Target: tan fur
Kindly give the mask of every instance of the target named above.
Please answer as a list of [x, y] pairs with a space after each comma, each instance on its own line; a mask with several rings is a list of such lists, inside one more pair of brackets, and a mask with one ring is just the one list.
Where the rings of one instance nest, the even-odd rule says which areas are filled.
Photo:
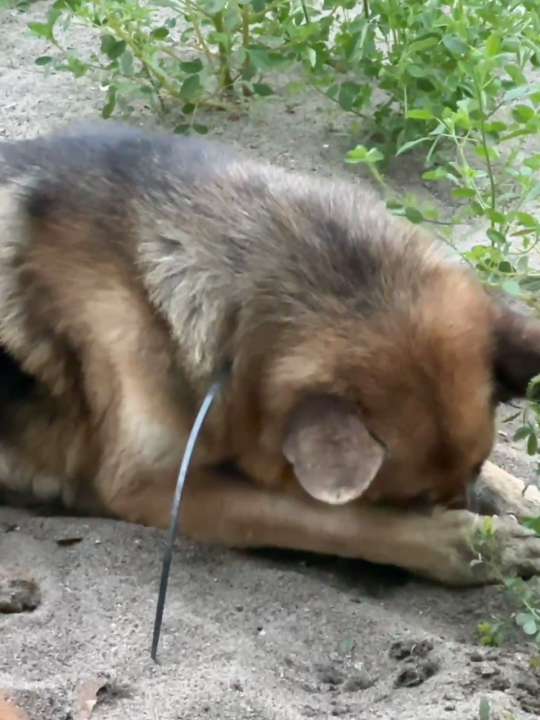
[[[414, 511], [408, 504], [463, 505], [469, 484], [491, 451], [494, 435], [494, 401], [499, 374], [513, 383], [511, 394], [519, 395], [540, 364], [540, 327], [506, 313], [467, 271], [442, 259], [424, 232], [392, 217], [369, 191], [343, 183], [320, 181], [242, 159], [213, 160], [211, 145], [192, 166], [184, 156], [190, 149], [176, 139], [164, 154], [154, 136], [134, 135], [136, 141], [155, 143], [138, 164], [138, 146], [121, 145], [131, 132], [120, 128], [103, 144], [100, 129], [58, 136], [49, 151], [48, 139], [0, 147], [0, 345], [38, 384], [26, 397], [8, 397], [0, 431], [0, 486], [47, 499], [58, 497], [75, 510], [98, 509], [132, 522], [166, 528], [178, 469], [194, 417], [208, 387], [226, 361], [233, 369], [199, 439], [182, 506], [180, 529], [197, 539], [240, 547], [273, 545], [397, 564], [445, 582], [484, 582], [490, 573], [471, 569], [466, 539], [480, 518], [467, 510]], [[289, 421], [300, 402], [314, 395], [345, 400], [324, 432], [317, 416], [307, 436], [305, 419], [293, 427]], [[288, 446], [309, 466], [336, 468], [342, 451], [344, 472], [311, 490], [309, 472], [300, 484], [283, 452], [289, 433], [298, 433]], [[524, 350], [518, 368], [497, 339], [512, 324], [512, 339]], [[498, 496], [515, 509], [518, 486], [497, 476]], [[523, 537], [517, 526], [500, 521], [501, 536], [510, 545]], [[360, 443], [350, 434], [358, 426]], [[362, 464], [367, 447], [371, 460]]]

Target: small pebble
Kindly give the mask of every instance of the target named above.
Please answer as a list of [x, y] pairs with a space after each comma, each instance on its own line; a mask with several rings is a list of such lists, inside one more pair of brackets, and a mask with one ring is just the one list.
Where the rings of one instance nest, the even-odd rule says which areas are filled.
[[34, 611], [41, 604], [41, 593], [37, 584], [33, 580], [6, 578], [0, 575], [0, 613], [8, 614]]

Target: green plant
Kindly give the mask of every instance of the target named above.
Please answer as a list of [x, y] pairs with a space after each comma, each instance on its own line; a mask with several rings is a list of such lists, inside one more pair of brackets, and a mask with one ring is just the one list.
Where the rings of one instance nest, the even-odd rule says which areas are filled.
[[[47, 40], [55, 52], [35, 59], [38, 65], [57, 71], [70, 72], [77, 77], [89, 74], [107, 90], [103, 116], [108, 118], [117, 107], [124, 112], [133, 110], [133, 100], [147, 101], [158, 113], [165, 110], [167, 101], [173, 100], [189, 121], [179, 127], [179, 131], [195, 130], [204, 133], [207, 129], [195, 121], [196, 109], [203, 107], [220, 110], [251, 96], [265, 97], [273, 94], [272, 87], [261, 80], [270, 73], [288, 68], [307, 50], [306, 39], [311, 31], [302, 2], [291, 3], [280, 0], [155, 0], [145, 3], [134, 0], [55, 0], [44, 21], [29, 23], [31, 32]], [[89, 27], [96, 36], [96, 50], [85, 55], [69, 47], [61, 37], [64, 30], [77, 26]], [[324, 27], [317, 26], [317, 35], [325, 34]]]
[[491, 709], [489, 699], [486, 697], [482, 697], [480, 701], [479, 708], [479, 717], [478, 715], [479, 720], [490, 720], [492, 716], [491, 715]]
[[[327, 93], [338, 98], [341, 108], [360, 111], [371, 110], [368, 122], [372, 140], [377, 142], [386, 156], [429, 140], [430, 132], [438, 126], [438, 119], [449, 111], [457, 112], [462, 104], [478, 96], [478, 88], [482, 87], [482, 106], [467, 105], [472, 121], [483, 115], [489, 118], [498, 110], [502, 93], [525, 82], [523, 73], [527, 66], [539, 66], [538, 30], [539, 24], [534, 2], [470, 0], [368, 0], [364, 12], [342, 22], [336, 36], [331, 65], [342, 68], [356, 77], [346, 87], [333, 81]], [[383, 91], [384, 95], [375, 101], [373, 88]], [[459, 122], [455, 127], [459, 134], [464, 128]]]
[[[129, 110], [128, 98], [149, 98], [156, 110], [163, 109], [163, 96], [175, 99], [189, 116], [197, 106], [223, 107], [222, 96], [238, 93], [240, 97], [273, 94], [272, 86], [262, 81], [267, 75], [293, 68], [303, 69], [303, 84], [309, 83], [346, 111], [362, 119], [362, 128], [390, 157], [398, 147], [424, 141], [446, 109], [457, 111], [460, 102], [477, 95], [477, 82], [483, 83], [485, 113], [491, 116], [497, 109], [501, 91], [521, 82], [526, 65], [540, 65], [540, 55], [535, 40], [538, 24], [535, 1], [435, 0], [364, 0], [363, 4], [351, 0], [165, 0], [55, 0], [44, 22], [29, 24], [32, 32], [47, 39], [57, 52], [37, 59], [37, 63], [80, 76], [91, 72], [108, 90], [104, 115], [112, 114], [118, 100], [122, 110]], [[60, 42], [57, 30], [75, 23], [93, 30], [99, 50], [84, 56]], [[475, 76], [470, 74], [470, 56], [479, 51], [491, 59]], [[490, 72], [489, 83], [480, 76]]]
[[[518, 577], [508, 577], [500, 569], [500, 561], [492, 518], [485, 518], [475, 535], [471, 540], [471, 546], [477, 556], [475, 563], [486, 563], [502, 585], [508, 610], [507, 615], [482, 622], [476, 627], [476, 633], [481, 644], [498, 647], [507, 641], [524, 640], [540, 648], [540, 578], [536, 577], [528, 581]], [[522, 522], [540, 537], [540, 518], [527, 518]], [[530, 664], [538, 667], [540, 658], [534, 657]]]

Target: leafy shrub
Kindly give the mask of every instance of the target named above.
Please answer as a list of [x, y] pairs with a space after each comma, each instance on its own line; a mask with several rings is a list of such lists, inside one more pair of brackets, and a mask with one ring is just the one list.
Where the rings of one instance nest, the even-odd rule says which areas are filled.
[[[188, 116], [197, 105], [221, 106], [219, 98], [238, 91], [241, 96], [270, 95], [273, 87], [262, 81], [266, 76], [296, 67], [303, 70], [303, 77], [346, 111], [363, 118], [364, 126], [389, 156], [406, 143], [424, 142], [446, 110], [458, 111], [460, 104], [482, 92], [482, 112], [489, 118], [497, 111], [502, 94], [525, 84], [524, 71], [528, 65], [540, 66], [540, 53], [537, 42], [539, 22], [534, 1], [499, 0], [363, 0], [324, 0], [318, 3], [297, 0], [60, 0], [53, 3], [44, 22], [29, 24], [33, 33], [46, 38], [57, 49], [55, 54], [38, 58], [37, 63], [80, 76], [91, 72], [108, 90], [104, 116], [111, 115], [119, 98], [145, 97], [161, 110], [160, 97], [169, 97], [182, 104]], [[57, 27], [65, 28], [76, 22], [95, 31], [96, 51], [85, 56], [60, 44]], [[480, 107], [468, 107], [472, 121], [479, 120]]]
[[[57, 0], [50, 8], [44, 21], [28, 24], [33, 33], [48, 40], [55, 53], [37, 58], [36, 63], [60, 71], [68, 71], [79, 77], [89, 74], [108, 90], [103, 117], [109, 117], [118, 105], [122, 111], [131, 111], [134, 99], [144, 99], [157, 111], [164, 111], [167, 100], [173, 100], [180, 106], [188, 121], [178, 131], [194, 130], [205, 133], [207, 128], [192, 121], [198, 107], [224, 109], [244, 98], [256, 95], [264, 97], [273, 94], [272, 88], [261, 80], [270, 72], [290, 68], [308, 49], [307, 38], [311, 32], [307, 12], [300, 4], [295, 10], [288, 2], [258, 0], [243, 2], [220, 0], [152, 0], [146, 3], [130, 0]], [[58, 29], [65, 30], [75, 23], [92, 29], [96, 37], [96, 50], [85, 55], [62, 44]], [[317, 27], [318, 36], [323, 28]]]

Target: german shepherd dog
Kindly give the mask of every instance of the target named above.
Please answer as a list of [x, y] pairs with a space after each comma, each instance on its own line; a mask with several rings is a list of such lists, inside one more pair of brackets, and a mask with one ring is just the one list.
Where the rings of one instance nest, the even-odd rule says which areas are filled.
[[180, 462], [195, 415], [214, 378], [226, 365], [230, 371], [200, 436], [183, 497], [179, 530], [196, 540], [239, 548], [280, 547], [393, 564], [447, 584], [473, 584], [494, 580], [487, 567], [475, 565], [469, 541], [482, 519], [465, 501], [489, 499], [479, 511], [491, 514], [504, 570], [525, 575], [540, 572], [540, 540], [509, 516], [540, 508], [540, 494], [525, 503], [522, 483], [485, 461], [493, 448], [496, 404], [524, 396], [530, 380], [540, 372], [540, 324], [507, 308], [462, 266], [444, 259], [424, 231], [391, 215], [372, 192], [355, 184], [299, 175], [245, 158], [218, 144], [159, 133], [152, 134], [109, 122], [68, 127], [46, 137], [0, 144], [0, 483], [5, 498], [60, 499], [72, 512], [104, 515], [159, 528], [167, 527]]

